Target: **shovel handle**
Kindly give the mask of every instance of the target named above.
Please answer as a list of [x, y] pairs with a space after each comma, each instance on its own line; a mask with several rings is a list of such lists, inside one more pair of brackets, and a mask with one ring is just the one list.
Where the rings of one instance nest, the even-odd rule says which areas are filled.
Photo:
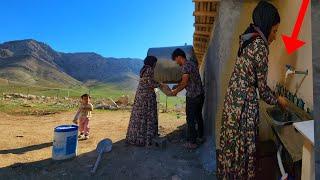
[[99, 155], [92, 170], [91, 169], [91, 173], [95, 173], [99, 164], [99, 163], [101, 159], [102, 153], [99, 153]]

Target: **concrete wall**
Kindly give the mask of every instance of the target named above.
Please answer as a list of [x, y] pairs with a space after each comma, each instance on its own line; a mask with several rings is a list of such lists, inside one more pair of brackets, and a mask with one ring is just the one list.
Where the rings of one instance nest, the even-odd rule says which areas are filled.
[[220, 6], [219, 11], [219, 15], [216, 20], [214, 34], [213, 38], [210, 43], [208, 51], [205, 59], [200, 70], [202, 71], [202, 76], [205, 87], [206, 95], [205, 103], [203, 111], [205, 122], [205, 135], [207, 136], [207, 140], [202, 149], [200, 149], [201, 159], [203, 163], [206, 170], [211, 171], [216, 171], [216, 154], [215, 131], [216, 113], [220, 110], [219, 106], [221, 99], [221, 86], [223, 83], [221, 78], [225, 76], [223, 68], [224, 68], [226, 63], [225, 59], [229, 59], [233, 44], [232, 45], [234, 32], [237, 25], [238, 20], [240, 16], [241, 6], [241, 1], [237, 0], [222, 0]]
[[315, 177], [320, 177], [320, 120], [319, 122], [320, 116], [320, 99], [318, 98], [320, 95], [320, 41], [320, 4], [319, 0], [312, 0], [312, 28], [313, 56], [313, 70], [314, 94], [314, 103], [315, 111], [314, 109], [315, 128]]

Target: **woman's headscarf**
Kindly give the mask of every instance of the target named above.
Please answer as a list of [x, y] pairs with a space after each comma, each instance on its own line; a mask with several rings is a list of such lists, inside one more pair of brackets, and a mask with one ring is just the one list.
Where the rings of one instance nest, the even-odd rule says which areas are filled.
[[144, 65], [140, 71], [140, 78], [141, 78], [148, 67], [154, 68], [157, 62], [157, 58], [153, 56], [147, 56], [144, 60]]
[[[265, 1], [260, 1], [256, 7], [253, 12], [252, 18], [253, 22], [247, 29], [240, 38], [242, 38], [244, 41], [241, 47], [239, 48], [238, 55], [239, 57], [242, 53], [242, 50], [254, 40], [255, 39], [251, 37], [255, 37], [258, 35], [262, 36], [262, 38], [266, 41], [267, 41], [271, 32], [272, 27], [277, 24], [280, 23], [280, 16], [278, 11], [276, 7], [269, 3]], [[268, 46], [268, 42], [266, 42], [267, 44]]]

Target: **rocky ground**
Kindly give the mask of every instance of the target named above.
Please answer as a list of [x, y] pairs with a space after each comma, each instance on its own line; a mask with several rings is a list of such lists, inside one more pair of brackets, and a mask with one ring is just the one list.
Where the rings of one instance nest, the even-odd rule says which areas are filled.
[[[91, 130], [91, 135], [89, 140], [83, 141], [79, 141], [78, 150], [78, 156], [73, 159], [65, 161], [55, 161], [51, 160], [51, 153], [53, 133], [54, 127], [63, 124], [70, 124], [73, 116], [75, 112], [68, 112], [43, 116], [23, 116], [11, 115], [0, 113], [0, 127], [1, 131], [0, 136], [1, 141], [0, 146], [0, 179], [109, 179], [119, 179], [123, 180], [130, 179], [194, 179], [198, 180], [205, 179], [215, 179], [215, 176], [204, 171], [198, 159], [197, 151], [191, 151], [187, 150], [182, 147], [185, 135], [184, 130], [185, 116], [178, 116], [174, 113], [159, 113], [159, 128], [160, 134], [168, 139], [167, 144], [165, 148], [154, 147], [150, 148], [129, 146], [125, 145], [124, 140], [130, 115], [130, 111], [126, 110], [119, 110], [117, 111], [94, 111], [93, 118], [90, 122]], [[97, 171], [94, 175], [89, 172], [97, 157], [95, 150], [97, 143], [103, 138], [110, 138], [113, 142], [113, 151], [104, 155]]]
[[[21, 102], [23, 102], [25, 107], [32, 107], [32, 104], [39, 103], [54, 103], [59, 105], [60, 104], [65, 104], [65, 107], [69, 108], [73, 108], [78, 106], [79, 104], [79, 98], [58, 97], [50, 97], [44, 96], [28, 95], [20, 93], [11, 93], [5, 94], [4, 92], [2, 100], [7, 101], [14, 101], [21, 100]], [[129, 96], [124, 95], [115, 100], [108, 98], [94, 99], [94, 104], [96, 109], [120, 109], [128, 107], [130, 107], [132, 104], [129, 99]]]
[[[39, 115], [45, 115], [58, 113], [60, 109], [68, 110], [73, 109], [78, 107], [80, 102], [79, 98], [57, 97], [39, 96], [28, 94], [30, 95], [19, 93], [3, 93], [1, 98], [0, 96], [0, 106], [3, 102], [3, 106], [8, 106], [13, 104], [25, 108], [29, 108], [40, 109], [35, 107], [40, 104], [57, 107], [57, 111], [47, 112], [42, 113], [38, 114]], [[93, 98], [92, 101], [95, 109], [100, 110], [131, 110], [133, 103], [133, 98], [127, 95], [123, 95], [117, 99], [107, 98], [98, 98], [100, 99]], [[179, 106], [177, 104], [176, 107], [169, 109], [165, 110], [165, 106], [163, 103], [159, 103], [159, 108], [160, 112], [175, 112], [184, 115], [185, 108], [184, 104]], [[27, 115], [37, 115], [36, 113], [31, 113]], [[46, 106], [43, 106], [45, 111]], [[55, 108], [49, 108], [52, 110]]]

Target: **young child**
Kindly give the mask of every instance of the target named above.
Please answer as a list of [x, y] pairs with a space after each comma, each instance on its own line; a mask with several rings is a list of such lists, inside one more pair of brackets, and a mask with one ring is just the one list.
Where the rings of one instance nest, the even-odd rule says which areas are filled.
[[85, 94], [81, 96], [81, 104], [74, 118], [73, 122], [77, 125], [79, 120], [79, 128], [80, 136], [79, 134], [78, 138], [84, 138], [85, 140], [89, 139], [89, 129], [90, 131], [89, 124], [90, 118], [92, 117], [91, 113], [93, 110], [93, 106], [90, 102], [91, 97], [87, 94]]

